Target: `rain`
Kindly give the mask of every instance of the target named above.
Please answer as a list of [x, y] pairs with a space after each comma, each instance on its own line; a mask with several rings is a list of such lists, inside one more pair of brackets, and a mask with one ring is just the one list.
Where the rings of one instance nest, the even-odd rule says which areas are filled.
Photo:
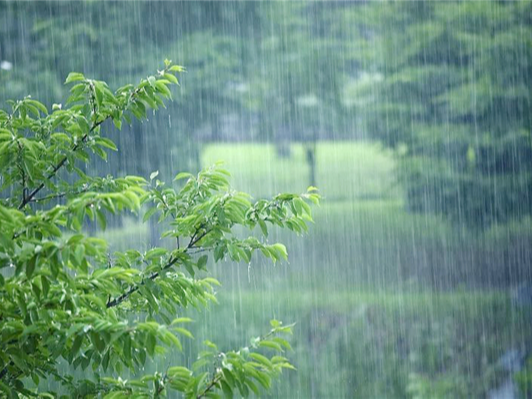
[[[70, 86], [63, 83], [72, 71], [107, 83], [112, 90], [163, 71], [165, 59], [185, 68], [176, 75], [180, 84], [170, 87], [173, 98], [141, 120], [124, 121], [119, 131], [111, 121], [101, 124], [101, 136], [110, 138], [117, 146], [104, 160], [90, 154], [90, 163], [77, 163], [84, 174], [111, 178], [134, 175], [182, 188], [183, 181], [171, 182], [180, 171], [195, 174], [219, 162], [230, 174], [230, 189], [249, 193], [252, 203], [284, 193], [300, 194], [315, 186], [321, 198], [319, 207], [311, 204], [313, 221], [305, 233], [271, 225], [267, 238], [258, 227], [249, 233], [243, 228], [236, 231], [238, 237], [256, 236], [268, 244], [284, 243], [289, 259], [273, 262], [258, 251], [248, 260], [235, 261], [228, 253], [216, 262], [211, 254], [198, 276], [213, 276], [222, 284], [213, 291], [218, 303], [180, 309], [177, 316], [195, 320], [187, 326], [194, 338], [181, 338], [182, 350], [173, 349], [147, 360], [142, 367], [107, 373], [100, 364], [85, 369], [60, 357], [57, 367], [61, 375], [94, 381], [102, 375], [125, 381], [156, 373], [163, 375], [174, 366], [191, 367], [209, 340], [223, 353], [253, 346], [253, 338], [269, 332], [271, 319], [294, 327], [287, 339], [292, 349], [282, 352], [296, 370], [286, 369], [257, 395], [247, 388], [233, 391], [234, 397], [309, 398], [467, 398], [518, 399], [532, 396], [532, 1], [117, 1], [0, 1], [0, 109], [11, 110], [8, 100], [36, 99], [52, 110], [67, 110]], [[176, 241], [163, 237], [172, 222], [142, 221], [145, 210], [108, 216], [104, 227], [87, 219], [82, 232], [108, 241], [110, 260], [114, 251], [172, 249]], [[0, 305], [0, 329], [7, 343], [0, 350], [0, 383], [10, 385], [7, 323], [8, 311]], [[25, 388], [69, 394], [59, 378], [23, 378]], [[0, 238], [1, 301], [7, 300], [7, 282], [16, 272], [2, 256], [6, 242]], [[6, 206], [12, 193], [0, 175], [0, 205]], [[167, 398], [181, 398], [181, 393], [167, 389]], [[66, 204], [65, 197], [47, 205]], [[7, 221], [0, 211], [0, 226]]]

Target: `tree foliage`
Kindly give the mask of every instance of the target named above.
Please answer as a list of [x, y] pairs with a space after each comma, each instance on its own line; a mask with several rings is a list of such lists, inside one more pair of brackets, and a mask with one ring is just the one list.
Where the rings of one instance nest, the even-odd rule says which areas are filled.
[[[253, 340], [241, 349], [223, 353], [210, 341], [191, 368], [179, 365], [133, 380], [119, 378], [125, 370], [139, 371], [148, 361], [171, 350], [182, 348], [181, 339], [193, 337], [185, 327], [191, 320], [182, 314], [187, 307], [200, 308], [216, 300], [217, 281], [206, 273], [207, 263], [227, 258], [249, 263], [255, 251], [276, 262], [287, 258], [286, 248], [281, 243], [269, 244], [264, 238], [273, 224], [299, 233], [304, 232], [312, 218], [308, 201], [318, 203], [319, 197], [312, 187], [305, 195], [280, 194], [272, 199], [252, 202], [248, 195], [230, 188], [226, 171], [217, 164], [197, 174], [179, 173], [174, 184], [164, 184], [153, 172], [149, 180], [138, 176], [106, 177], [93, 176], [80, 166], [90, 162], [94, 154], [106, 160], [108, 150], [117, 151], [114, 141], [102, 134], [102, 126], [112, 123], [120, 131], [123, 121], [146, 119], [148, 111], [160, 109], [172, 97], [170, 86], [178, 84], [176, 74], [184, 69], [166, 60], [164, 68], [136, 85], [126, 85], [112, 92], [105, 82], [89, 79], [79, 73], [70, 73], [66, 79], [71, 95], [65, 104], [54, 104], [51, 110], [31, 97], [11, 103], [11, 111], [0, 111], [0, 269], [0, 389], [7, 397], [24, 397], [63, 394], [69, 397], [159, 397], [174, 389], [191, 398], [257, 394], [260, 388], [269, 388], [272, 380], [285, 368], [294, 368], [282, 354], [291, 347], [279, 334], [290, 333], [291, 327], [272, 320], [270, 332]], [[154, 217], [168, 229], [162, 234], [168, 245], [141, 252], [135, 249], [110, 254], [106, 240], [88, 235], [84, 229], [88, 222], [95, 221], [105, 230], [109, 214], [142, 213], [144, 221]], [[76, 369], [93, 371], [93, 377], [74, 378]], [[48, 391], [48, 383], [54, 379], [62, 385], [58, 393]], [[242, 228], [251, 234], [242, 239]]]
[[530, 43], [532, 2], [491, 2], [487, 4], [465, 2], [422, 2], [418, 3], [397, 3], [365, 8], [364, 21], [352, 14], [347, 16], [357, 19], [364, 28], [366, 38], [359, 38], [367, 46], [364, 52], [383, 77], [371, 87], [373, 95], [366, 116], [368, 131], [399, 151], [409, 209], [417, 211], [441, 213], [453, 221], [481, 228], [530, 214], [532, 210], [532, 177], [530, 173], [532, 119], [530, 114], [532, 79], [532, 53]]

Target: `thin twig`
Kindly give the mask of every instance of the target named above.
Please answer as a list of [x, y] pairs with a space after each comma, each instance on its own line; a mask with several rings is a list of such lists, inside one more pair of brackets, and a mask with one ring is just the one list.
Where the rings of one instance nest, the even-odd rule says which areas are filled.
[[88, 187], [85, 188], [76, 192], [64, 192], [56, 194], [51, 194], [47, 196], [39, 198], [34, 198], [30, 201], [32, 202], [37, 202], [35, 203], [41, 202], [52, 199], [57, 199], [62, 198], [68, 195], [77, 195], [88, 191]]
[[[73, 147], [71, 151], [74, 152], [81, 148], [81, 144], [85, 143], [90, 133], [91, 133], [99, 126], [105, 121], [112, 117], [109, 115], [104, 119], [100, 121], [95, 123], [88, 133], [85, 134], [80, 141]], [[26, 206], [45, 186], [45, 182], [43, 182], [33, 190], [28, 196], [23, 199], [18, 208], [20, 210]], [[69, 158], [65, 155], [58, 164], [54, 166], [52, 170], [45, 179], [47, 181], [51, 180], [57, 173], [66, 163]]]
[[199, 399], [203, 398], [221, 379], [221, 375], [217, 375], [209, 384], [203, 391], [203, 392], [197, 395], [196, 398]]
[[131, 287], [124, 293], [118, 297], [108, 302], [106, 306], [108, 308], [116, 307], [118, 305], [129, 298], [129, 296], [138, 291], [141, 286], [145, 285], [145, 280], [154, 280], [159, 276], [161, 271], [164, 271], [171, 267], [177, 262], [179, 258], [175, 257], [170, 260], [168, 264], [163, 267], [160, 272], [155, 272], [142, 281], [137, 285]]
[[192, 238], [189, 244], [188, 243], [187, 249], [189, 249], [193, 246], [209, 233], [208, 229], [207, 231], [206, 229], [202, 234], [198, 236], [193, 239]]
[[[128, 290], [119, 296], [112, 300], [108, 301], [106, 307], [109, 308], [115, 307], [117, 306], [129, 298], [132, 294], [136, 292], [144, 285], [145, 285], [145, 281], [152, 281], [159, 277], [161, 272], [167, 270], [177, 263], [180, 257], [175, 257], [170, 259], [168, 263], [159, 271], [151, 274], [145, 279], [135, 286], [131, 286]], [[198, 236], [196, 235], [201, 228], [200, 226], [196, 232], [188, 245], [185, 250], [185, 252], [193, 247], [195, 244], [209, 233], [208, 229]]]
[[[103, 123], [112, 117], [112, 115], [108, 115], [103, 119], [94, 123], [89, 132], [84, 135], [80, 141], [73, 146], [72, 152], [74, 152], [81, 148], [82, 144], [84, 144], [92, 132]], [[30, 202], [35, 196], [38, 193], [46, 186], [44, 182], [37, 186], [25, 199], [24, 197], [22, 201], [18, 208], [20, 210]], [[54, 166], [51, 172], [46, 176], [45, 181], [51, 180], [57, 173], [66, 163], [68, 159], [66, 155], [58, 164]], [[129, 98], [128, 102], [122, 111], [124, 111], [128, 109], [131, 100], [142, 90], [138, 88], [132, 92]]]

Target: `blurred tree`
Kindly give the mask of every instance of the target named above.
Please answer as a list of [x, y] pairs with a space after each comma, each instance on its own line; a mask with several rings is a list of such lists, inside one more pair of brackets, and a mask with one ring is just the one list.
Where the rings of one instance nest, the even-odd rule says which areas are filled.
[[[304, 144], [310, 184], [316, 183], [316, 140], [359, 137], [379, 139], [397, 149], [409, 209], [416, 211], [440, 213], [455, 221], [481, 227], [532, 212], [532, 180], [528, 168], [532, 154], [530, 142], [531, 117], [529, 112], [531, 88], [530, 2], [493, 3], [427, 2], [403, 3], [287, 2], [112, 2], [103, 6], [101, 2], [0, 2], [0, 84], [0, 100], [29, 93], [41, 97], [48, 106], [63, 95], [60, 79], [68, 70], [84, 70], [118, 85], [141, 78], [142, 72], [167, 53], [185, 62], [191, 72], [182, 76], [182, 88], [166, 115], [150, 115], [151, 125], [134, 124], [115, 140], [130, 151], [118, 154], [120, 167], [145, 176], [153, 169], [165, 176], [171, 168], [199, 169], [199, 143], [208, 140], [274, 140], [281, 155], [289, 155], [289, 142], [297, 141]], [[159, 141], [146, 139], [154, 127], [161, 133]], [[108, 164], [100, 163], [95, 168], [107, 172]]]
[[366, 49], [358, 59], [370, 59], [369, 65], [384, 78], [374, 82], [370, 105], [365, 108], [368, 131], [399, 151], [402, 162], [400, 166], [406, 187], [407, 203], [410, 210], [440, 213], [459, 223], [480, 227], [530, 214], [532, 210], [531, 140], [532, 118], [530, 112], [532, 88], [531, 2], [492, 2], [486, 3], [464, 2], [418, 2], [404, 3], [371, 4], [364, 9], [363, 17], [351, 15], [359, 21], [366, 35], [359, 38], [367, 43]]
[[250, 77], [253, 90], [260, 112], [261, 136], [273, 139], [281, 156], [286, 150], [286, 142], [303, 142], [309, 174], [309, 185], [316, 185], [316, 142], [320, 139], [333, 137], [341, 130], [343, 113], [341, 107], [341, 84], [343, 64], [341, 45], [331, 34], [334, 22], [336, 9], [329, 4], [317, 2], [287, 2], [283, 3], [263, 5], [261, 11], [264, 26], [262, 39], [257, 50], [260, 62], [260, 72]]

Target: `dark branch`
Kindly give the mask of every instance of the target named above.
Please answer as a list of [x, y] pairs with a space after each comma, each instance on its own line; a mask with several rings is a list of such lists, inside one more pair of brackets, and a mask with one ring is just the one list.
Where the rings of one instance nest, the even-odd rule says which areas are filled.
[[[137, 285], [131, 287], [125, 292], [119, 296], [112, 300], [108, 301], [106, 307], [109, 308], [115, 307], [117, 306], [129, 298], [131, 295], [139, 290], [141, 286], [145, 285], [145, 281], [150, 280], [152, 281], [159, 277], [161, 272], [167, 270], [177, 263], [179, 259], [178, 256], [170, 259], [168, 263], [159, 271], [151, 274]], [[201, 227], [200, 227], [193, 236], [190, 241], [185, 250], [185, 252], [190, 249], [199, 241], [209, 233], [209, 230], [205, 230], [202, 234], [198, 235], [197, 234]]]
[[193, 246], [204, 237], [208, 234], [209, 230], [205, 230], [202, 234], [198, 235], [200, 231], [204, 226], [205, 225], [201, 224], [192, 236], [188, 245], [187, 244], [187, 249], [189, 249]]
[[206, 231], [200, 235], [192, 241], [189, 243], [188, 248], [190, 248], [203, 238], [208, 232], [209, 231]]
[[139, 284], [131, 287], [124, 293], [118, 297], [108, 302], [106, 306], [108, 308], [116, 307], [121, 303], [128, 299], [131, 295], [139, 290], [141, 286], [145, 285], [145, 280], [154, 280], [159, 276], [161, 271], [165, 271], [171, 267], [177, 262], [179, 258], [175, 257], [170, 260], [168, 264], [163, 267], [160, 272], [155, 272], [151, 274]]
[[218, 375], [212, 379], [208, 386], [204, 389], [202, 393], [198, 394], [195, 398], [200, 399], [206, 396], [207, 393], [215, 387], [217, 383], [221, 380], [221, 376], [219, 375]]
[[[43, 182], [38, 186], [25, 197], [22, 201], [18, 208], [20, 210], [30, 202], [32, 201], [36, 194], [37, 194], [45, 187], [45, 183]], [[105, 121], [111, 117], [109, 114], [107, 117], [100, 121], [95, 123], [90, 130], [90, 131], [83, 136], [80, 142], [73, 146], [72, 152], [74, 152], [81, 148], [83, 143], [85, 143], [90, 133], [91, 133], [99, 126]], [[52, 170], [48, 175], [45, 180], [48, 181], [52, 179], [57, 173], [66, 163], [68, 159], [66, 155], [58, 164], [54, 166]]]
[[56, 194], [51, 194], [47, 196], [39, 198], [34, 198], [30, 201], [33, 202], [41, 202], [53, 199], [57, 199], [62, 198], [68, 195], [77, 195], [88, 191], [88, 187], [78, 191], [69, 193], [70, 192], [64, 192]]

